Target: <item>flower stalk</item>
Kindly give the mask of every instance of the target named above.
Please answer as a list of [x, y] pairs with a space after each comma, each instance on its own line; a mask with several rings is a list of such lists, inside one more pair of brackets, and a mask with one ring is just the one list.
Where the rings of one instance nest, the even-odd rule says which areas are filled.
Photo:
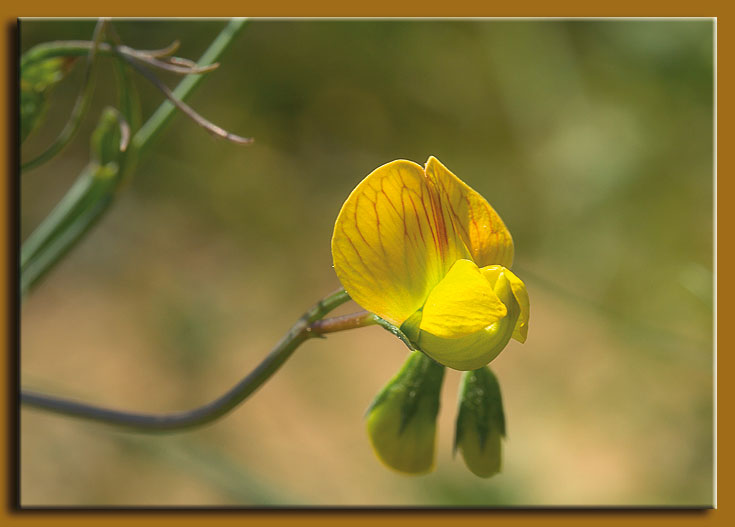
[[278, 370], [301, 344], [310, 339], [330, 332], [341, 331], [338, 324], [328, 324], [315, 331], [315, 324], [336, 307], [350, 300], [349, 295], [341, 288], [317, 303], [299, 319], [259, 365], [229, 390], [215, 400], [189, 411], [167, 414], [155, 414], [135, 413], [115, 410], [25, 390], [21, 391], [20, 402], [26, 406], [59, 414], [117, 426], [136, 432], [175, 432], [209, 424], [231, 411], [251, 395]]
[[309, 331], [315, 336], [321, 336], [330, 333], [354, 329], [377, 324], [377, 317], [373, 314], [366, 311], [362, 311], [355, 313], [316, 321], [310, 326]]

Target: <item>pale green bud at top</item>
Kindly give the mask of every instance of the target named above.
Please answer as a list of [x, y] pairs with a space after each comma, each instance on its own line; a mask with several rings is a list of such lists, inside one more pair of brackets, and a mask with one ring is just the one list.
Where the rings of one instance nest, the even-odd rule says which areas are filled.
[[473, 371], [466, 372], [463, 376], [460, 392], [459, 410], [456, 424], [455, 449], [461, 452], [467, 466], [476, 476], [487, 478], [501, 471], [501, 461], [502, 439], [505, 435], [505, 422], [500, 389], [497, 379], [487, 366]]
[[428, 472], [433, 468], [435, 451], [436, 421], [440, 403], [440, 391], [444, 375], [444, 367], [434, 361], [421, 352], [417, 351], [412, 353], [399, 372], [381, 391], [368, 409], [366, 418], [368, 435], [377, 457], [390, 468], [404, 473], [417, 474]]

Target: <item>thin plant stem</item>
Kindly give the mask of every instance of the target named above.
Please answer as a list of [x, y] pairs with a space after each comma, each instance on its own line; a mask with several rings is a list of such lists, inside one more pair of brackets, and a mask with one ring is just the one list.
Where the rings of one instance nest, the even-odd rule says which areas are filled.
[[[140, 53], [151, 57], [160, 58], [164, 58], [169, 56], [179, 49], [180, 45], [180, 41], [176, 40], [167, 47], [155, 50], [136, 50]], [[117, 40], [119, 41], [119, 37]]]
[[155, 414], [133, 413], [105, 408], [29, 391], [21, 390], [20, 402], [26, 406], [55, 413], [122, 427], [129, 430], [141, 432], [174, 432], [208, 424], [225, 415], [245, 400], [277, 371], [300, 345], [307, 340], [320, 335], [311, 329], [314, 324], [329, 312], [350, 299], [345, 290], [341, 289], [324, 298], [316, 304], [301, 317], [259, 365], [223, 395], [209, 403], [188, 411], [168, 414]]
[[[164, 101], [155, 112], [134, 136], [132, 142], [132, 149], [139, 155], [143, 155], [150, 147], [156, 138], [175, 114], [176, 107], [171, 101]], [[228, 47], [236, 35], [240, 32], [247, 22], [247, 18], [231, 19], [228, 24], [216, 38], [197, 62], [198, 67], [211, 64], [217, 61]], [[179, 101], [185, 101], [192, 93], [204, 77], [200, 75], [189, 75], [183, 79], [172, 92], [172, 96]]]
[[359, 328], [379, 323], [377, 317], [372, 313], [365, 311], [361, 311], [356, 313], [315, 321], [309, 328], [312, 333], [316, 336], [320, 336], [325, 334]]
[[175, 57], [164, 60], [160, 60], [154, 57], [141, 53], [137, 52], [133, 49], [126, 46], [118, 46], [116, 49], [127, 58], [137, 60], [148, 64], [153, 67], [173, 73], [181, 75], [196, 74], [206, 73], [214, 70], [219, 67], [219, 63], [215, 63], [203, 66], [197, 66], [194, 62], [187, 59], [180, 59]]
[[175, 97], [171, 90], [149, 71], [128, 57], [124, 57], [131, 67], [137, 71], [163, 93], [170, 102], [183, 113], [185, 114], [198, 125], [214, 135], [239, 144], [249, 144], [253, 142], [253, 138], [245, 138], [231, 133], [214, 124], [203, 117], [185, 103]]
[[[56, 41], [46, 42], [38, 44], [29, 50], [21, 57], [20, 64], [21, 70], [36, 63], [54, 58], [63, 57], [81, 57], [88, 56], [91, 50], [95, 47], [95, 52], [98, 56], [115, 57], [126, 54], [133, 49], [126, 46], [104, 42], [100, 42], [95, 46], [94, 41], [80, 40], [65, 40], [63, 41]], [[135, 50], [136, 54], [144, 56], [157, 58], [163, 56], [158, 54], [167, 52], [173, 45], [167, 48], [159, 50]]]

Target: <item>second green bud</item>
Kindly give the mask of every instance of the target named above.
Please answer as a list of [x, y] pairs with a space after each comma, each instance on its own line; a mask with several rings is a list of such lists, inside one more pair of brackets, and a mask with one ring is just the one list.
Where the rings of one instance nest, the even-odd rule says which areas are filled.
[[459, 410], [456, 423], [455, 450], [460, 450], [467, 466], [475, 475], [486, 478], [500, 472], [502, 463], [502, 439], [505, 435], [505, 420], [500, 389], [497, 379], [487, 366], [473, 371], [466, 372], [463, 376], [460, 392]]

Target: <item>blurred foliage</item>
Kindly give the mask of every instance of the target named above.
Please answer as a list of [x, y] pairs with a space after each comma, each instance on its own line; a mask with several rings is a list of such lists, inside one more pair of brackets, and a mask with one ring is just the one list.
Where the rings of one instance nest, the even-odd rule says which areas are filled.
[[[423, 163], [431, 153], [490, 201], [513, 233], [516, 246], [515, 272], [527, 283], [532, 305], [528, 343], [512, 345], [491, 364], [502, 384], [508, 430], [502, 474], [485, 481], [475, 477], [450, 456], [459, 376], [448, 371], [440, 409], [437, 471], [414, 479], [388, 471], [373, 457], [362, 420], [366, 406], [405, 360], [405, 346], [377, 327], [306, 345], [254, 398], [216, 425], [186, 435], [141, 437], [30, 411], [21, 413], [21, 497], [24, 504], [567, 505], [707, 505], [712, 503], [713, 425], [713, 22], [705, 20], [467, 21], [382, 21], [256, 20], [247, 27], [190, 102], [202, 115], [232, 132], [256, 138], [254, 146], [240, 147], [214, 139], [179, 115], [140, 165], [118, 202], [91, 235], [44, 281], [22, 307], [22, 382], [26, 385], [130, 410], [173, 411], [206, 402], [249, 371], [307, 306], [338, 286], [328, 252], [332, 226], [342, 202], [360, 179], [385, 162], [402, 157]], [[22, 177], [20, 234], [24, 239], [53, 206], [89, 157], [87, 142], [80, 139], [53, 162]], [[198, 57], [222, 27], [222, 21], [126, 20], [114, 24], [124, 42], [140, 49], [160, 48], [179, 38], [181, 56]], [[45, 124], [24, 142], [23, 159], [40, 152], [63, 126], [81, 81], [76, 67], [50, 92]], [[20, 52], [49, 39], [91, 39], [94, 20], [22, 20]], [[115, 99], [110, 60], [101, 62], [91, 116]], [[144, 117], [160, 104], [161, 94], [137, 77]], [[79, 138], [91, 136], [94, 122], [84, 124]]]

